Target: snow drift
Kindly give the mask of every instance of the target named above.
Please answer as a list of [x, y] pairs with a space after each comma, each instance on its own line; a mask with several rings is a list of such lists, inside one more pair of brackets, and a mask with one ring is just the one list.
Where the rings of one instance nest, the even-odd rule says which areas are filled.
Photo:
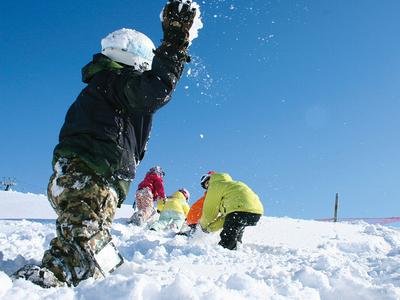
[[229, 251], [218, 246], [219, 235], [198, 232], [191, 238], [165, 233], [152, 232], [140, 227], [125, 224], [132, 211], [128, 205], [120, 209], [112, 229], [114, 241], [125, 259], [125, 264], [107, 278], [97, 281], [89, 280], [82, 282], [77, 288], [63, 288], [43, 289], [23, 280], [11, 281], [8, 275], [26, 263], [38, 263], [50, 241], [55, 235], [54, 220], [9, 219], [13, 218], [28, 218], [29, 211], [34, 218], [51, 219], [54, 215], [48, 215], [50, 207], [45, 196], [12, 192], [0, 192], [0, 299], [167, 299], [353, 299], [400, 299], [400, 232], [393, 228], [363, 223], [331, 223], [283, 218], [263, 217], [258, 226], [246, 229], [243, 242], [238, 251]]

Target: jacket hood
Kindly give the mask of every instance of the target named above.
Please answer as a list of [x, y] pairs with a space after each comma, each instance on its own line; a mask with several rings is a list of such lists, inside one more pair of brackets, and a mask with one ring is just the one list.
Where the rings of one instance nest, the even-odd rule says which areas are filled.
[[216, 181], [233, 181], [232, 177], [229, 174], [225, 173], [216, 173], [211, 175], [209, 184]]
[[97, 73], [104, 70], [110, 70], [115, 69], [113, 70], [123, 69], [124, 67], [123, 65], [116, 62], [112, 60], [106, 56], [102, 54], [98, 53], [93, 56], [93, 60], [82, 68], [82, 80], [84, 83], [88, 83], [93, 77], [96, 73]]

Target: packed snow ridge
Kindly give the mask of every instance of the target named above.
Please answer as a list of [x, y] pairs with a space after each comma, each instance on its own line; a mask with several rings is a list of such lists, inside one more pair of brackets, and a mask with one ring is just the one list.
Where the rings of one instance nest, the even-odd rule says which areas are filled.
[[400, 299], [400, 232], [394, 228], [363, 223], [331, 223], [264, 216], [256, 227], [246, 228], [242, 244], [237, 251], [229, 251], [217, 245], [219, 238], [218, 234], [206, 234], [200, 231], [191, 238], [176, 236], [169, 232], [159, 233], [125, 223], [132, 212], [130, 206], [125, 206], [117, 212], [117, 218], [112, 228], [114, 241], [126, 262], [107, 278], [95, 281], [91, 279], [82, 282], [77, 288], [61, 288], [43, 289], [25, 280], [11, 281], [9, 275], [26, 263], [39, 263], [51, 240], [55, 235], [54, 215], [44, 195], [25, 194], [14, 192], [0, 192], [0, 299], [155, 299], [312, 299]]

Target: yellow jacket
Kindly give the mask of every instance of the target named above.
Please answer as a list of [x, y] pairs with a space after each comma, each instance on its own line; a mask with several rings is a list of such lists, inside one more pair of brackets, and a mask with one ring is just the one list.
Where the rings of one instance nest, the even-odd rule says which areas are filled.
[[157, 208], [160, 212], [165, 211], [173, 211], [181, 213], [185, 215], [186, 218], [190, 208], [187, 202], [185, 197], [181, 192], [177, 191], [171, 196], [165, 199], [162, 199], [158, 200], [157, 204]]
[[222, 228], [227, 214], [234, 212], [248, 212], [262, 215], [264, 211], [263, 206], [258, 196], [245, 184], [239, 181], [233, 181], [230, 175], [225, 173], [217, 173], [211, 175], [206, 197], [204, 202], [202, 215], [200, 220], [200, 224], [202, 228], [210, 232], [218, 230]]

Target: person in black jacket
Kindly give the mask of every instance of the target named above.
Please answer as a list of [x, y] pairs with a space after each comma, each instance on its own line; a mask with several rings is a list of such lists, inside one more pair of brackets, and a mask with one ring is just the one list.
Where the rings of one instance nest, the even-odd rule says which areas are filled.
[[14, 273], [13, 278], [24, 278], [44, 287], [67, 285], [78, 285], [81, 281], [91, 277], [97, 278], [106, 275], [116, 269], [124, 261], [111, 240], [110, 229], [116, 209], [125, 200], [131, 182], [135, 176], [136, 168], [144, 156], [152, 124], [153, 114], [168, 102], [189, 58], [187, 51], [189, 43], [189, 32], [196, 14], [196, 6], [189, 1], [169, 0], [163, 11], [162, 25], [164, 37], [161, 45], [156, 50], [150, 39], [143, 34], [130, 29], [122, 29], [112, 33], [102, 40], [102, 53], [94, 55], [93, 60], [82, 69], [83, 82], [87, 84], [68, 111], [59, 138], [59, 144], [55, 147], [53, 160], [54, 172], [48, 185], [48, 198], [58, 216], [56, 222], [57, 236], [50, 242], [50, 249], [45, 252], [41, 266], [27, 265]]

